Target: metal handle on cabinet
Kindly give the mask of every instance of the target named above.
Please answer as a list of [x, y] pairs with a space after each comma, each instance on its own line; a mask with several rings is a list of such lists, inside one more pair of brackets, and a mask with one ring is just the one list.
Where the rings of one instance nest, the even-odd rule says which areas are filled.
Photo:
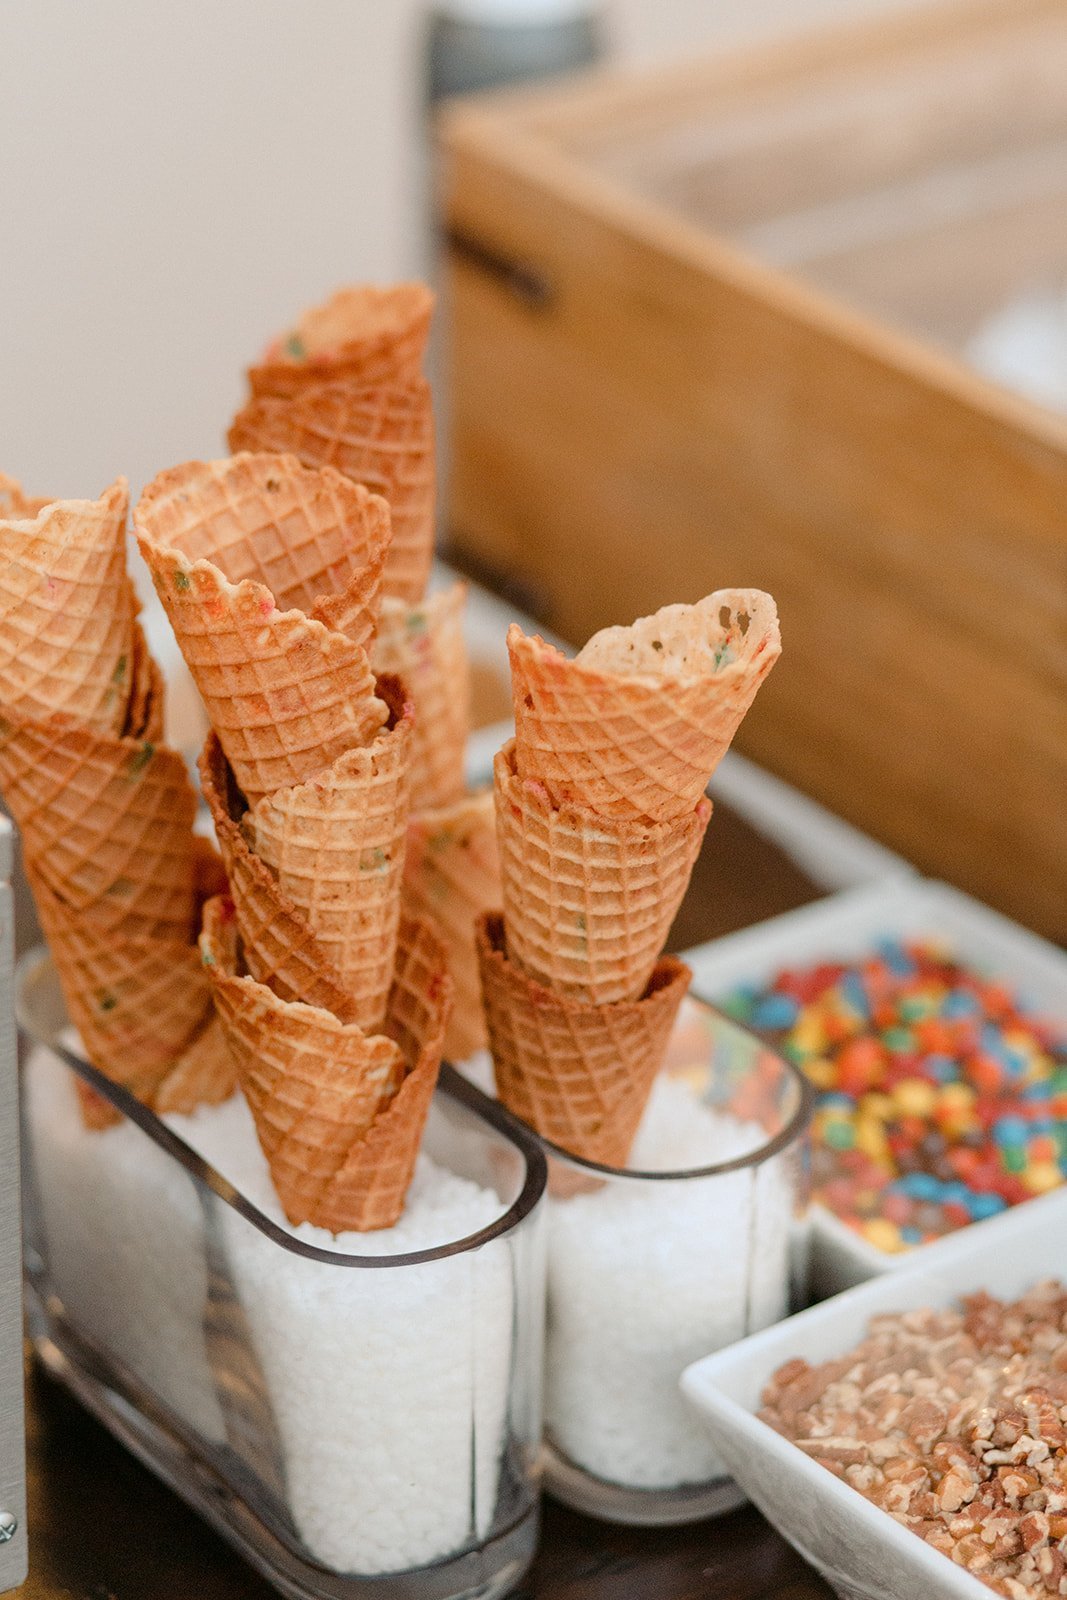
[[555, 297], [555, 291], [549, 278], [530, 262], [508, 255], [461, 229], [450, 227], [445, 233], [450, 250], [464, 262], [495, 280], [529, 309], [545, 310]]

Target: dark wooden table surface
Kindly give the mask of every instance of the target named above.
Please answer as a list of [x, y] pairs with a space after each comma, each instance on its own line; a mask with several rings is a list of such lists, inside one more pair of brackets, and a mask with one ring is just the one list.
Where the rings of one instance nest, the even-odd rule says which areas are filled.
[[[27, 1454], [31, 1567], [21, 1600], [265, 1600], [275, 1592], [50, 1380], [35, 1371], [28, 1377]], [[546, 1500], [541, 1552], [519, 1598], [527, 1600], [825, 1600], [832, 1592], [752, 1508], [680, 1529], [624, 1529], [597, 1523]], [[673, 931], [672, 948], [683, 948], [811, 900], [819, 891], [785, 857], [721, 805], [717, 806], [697, 871]]]

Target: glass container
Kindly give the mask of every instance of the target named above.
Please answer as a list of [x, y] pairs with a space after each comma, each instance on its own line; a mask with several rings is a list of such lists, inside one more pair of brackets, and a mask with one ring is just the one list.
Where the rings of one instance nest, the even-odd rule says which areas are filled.
[[546, 1357], [546, 1485], [560, 1500], [593, 1516], [636, 1525], [682, 1523], [726, 1511], [744, 1501], [677, 1386], [688, 1363], [786, 1316], [803, 1299], [806, 1258], [807, 1128], [813, 1099], [809, 1084], [793, 1066], [705, 1003], [689, 997], [683, 1005], [627, 1170], [583, 1161], [542, 1139], [549, 1162], [548, 1323]]
[[[30, 1335], [38, 1357], [118, 1438], [213, 1525], [282, 1593], [300, 1600], [489, 1600], [516, 1586], [533, 1556], [538, 1532], [546, 1166], [538, 1144], [446, 1066], [429, 1117], [422, 1150], [446, 1173], [437, 1229], [457, 1219], [463, 1236], [389, 1256], [373, 1234], [359, 1236], [358, 1249], [320, 1247], [272, 1219], [227, 1178], [224, 1140], [212, 1165], [175, 1131], [196, 1119], [160, 1119], [68, 1049], [67, 1019], [52, 961], [36, 952], [23, 960], [17, 984], [23, 1087], [25, 1259]], [[118, 1117], [104, 1132], [86, 1130], [77, 1109], [77, 1079], [106, 1096]], [[236, 1128], [261, 1162], [243, 1101], [211, 1111], [212, 1126]], [[417, 1173], [401, 1225], [407, 1225], [420, 1177]]]

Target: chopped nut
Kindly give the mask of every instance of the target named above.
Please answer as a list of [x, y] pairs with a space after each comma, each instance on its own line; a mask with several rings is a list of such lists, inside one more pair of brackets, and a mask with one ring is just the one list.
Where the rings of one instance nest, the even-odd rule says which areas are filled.
[[805, 1452], [913, 1532], [1009, 1600], [1067, 1600], [1067, 1287], [1048, 1281], [1009, 1305], [984, 1292], [966, 1298], [960, 1311], [919, 1310], [872, 1317], [867, 1338], [846, 1356], [818, 1367], [797, 1359], [783, 1367], [768, 1386], [761, 1415]]

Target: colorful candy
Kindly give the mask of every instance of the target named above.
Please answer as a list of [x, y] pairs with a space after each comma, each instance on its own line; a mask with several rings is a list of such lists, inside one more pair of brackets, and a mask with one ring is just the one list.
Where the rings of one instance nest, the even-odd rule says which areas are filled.
[[962, 966], [939, 942], [884, 939], [856, 963], [822, 963], [811, 968], [782, 970], [767, 987], [740, 987], [721, 1001], [722, 1010], [767, 1037], [805, 1071], [819, 1092], [812, 1127], [814, 1195], [878, 1249], [896, 1253], [1051, 1190], [1067, 1179], [1067, 1027], [1043, 1016], [1009, 985]]

